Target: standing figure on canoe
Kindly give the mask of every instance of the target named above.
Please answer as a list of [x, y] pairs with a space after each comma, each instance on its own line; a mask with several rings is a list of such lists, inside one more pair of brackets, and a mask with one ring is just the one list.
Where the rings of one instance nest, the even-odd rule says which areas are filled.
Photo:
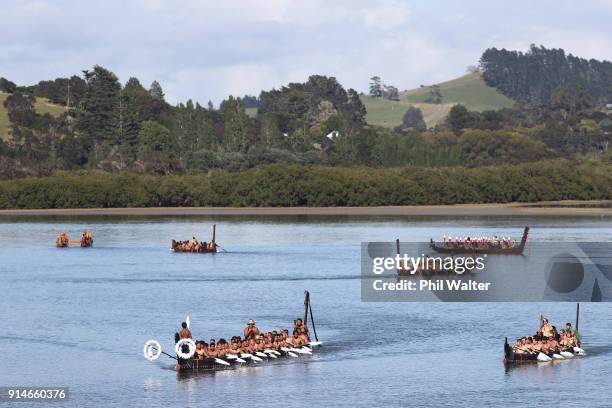
[[548, 319], [547, 319], [542, 316], [541, 317], [541, 322], [540, 331], [544, 337], [548, 338], [553, 337], [554, 333], [553, 326], [549, 323]]
[[255, 322], [253, 319], [249, 319], [247, 323], [247, 327], [243, 330], [243, 333], [245, 340], [249, 340], [254, 339], [258, 336], [260, 335], [260, 330], [255, 326]]
[[186, 322], [182, 322], [181, 326], [182, 328], [180, 332], [179, 333], [179, 338], [182, 339], [192, 339], [192, 335], [188, 327]]

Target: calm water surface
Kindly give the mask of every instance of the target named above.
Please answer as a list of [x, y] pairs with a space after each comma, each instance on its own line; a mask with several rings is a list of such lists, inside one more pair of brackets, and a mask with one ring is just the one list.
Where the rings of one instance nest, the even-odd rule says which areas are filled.
[[[70, 386], [70, 407], [269, 406], [523, 406], [610, 406], [612, 367], [612, 304], [582, 304], [581, 327], [588, 356], [582, 359], [506, 370], [502, 364], [504, 336], [514, 338], [534, 332], [540, 312], [550, 317], [557, 326], [574, 319], [575, 304], [555, 303], [455, 303], [361, 303], [359, 259], [361, 241], [423, 240], [444, 235], [490, 234], [520, 236], [524, 224], [532, 226], [531, 240], [612, 240], [611, 219], [444, 218], [242, 217], [143, 217], [99, 218], [0, 218], [0, 386]], [[180, 321], [189, 313], [195, 338], [228, 337], [240, 333], [247, 319], [252, 317], [264, 331], [288, 325], [303, 313], [303, 290], [310, 290], [317, 332], [326, 345], [313, 356], [211, 374], [179, 377], [173, 370], [173, 360], [166, 357], [151, 363], [142, 358], [142, 344], [155, 337], [169, 352]], [[170, 238], [187, 239], [194, 234], [208, 241], [212, 222], [217, 222], [218, 241], [228, 252], [215, 255], [174, 254], [168, 250]], [[53, 242], [57, 233], [66, 230], [76, 239], [85, 227], [94, 229], [95, 248], [56, 249]]]

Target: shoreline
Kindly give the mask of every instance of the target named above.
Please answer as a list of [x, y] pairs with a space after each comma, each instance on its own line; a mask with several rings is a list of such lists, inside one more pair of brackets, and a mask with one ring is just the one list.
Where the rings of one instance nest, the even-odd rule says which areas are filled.
[[121, 216], [148, 216], [202, 215], [211, 216], [232, 215], [255, 216], [338, 215], [361, 216], [532, 216], [607, 217], [612, 216], [612, 200], [577, 201], [569, 200], [567, 201], [548, 201], [529, 203], [477, 204], [441, 205], [362, 207], [155, 207], [133, 208], [90, 208], [68, 209], [20, 209], [0, 210], [0, 217], [5, 216], [94, 216], [98, 215]]

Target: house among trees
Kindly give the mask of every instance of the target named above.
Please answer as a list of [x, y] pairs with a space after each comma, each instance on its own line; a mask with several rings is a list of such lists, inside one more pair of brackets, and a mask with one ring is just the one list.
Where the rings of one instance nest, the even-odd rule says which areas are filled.
[[328, 139], [333, 141], [335, 139], [340, 136], [340, 132], [338, 130], [334, 130], [334, 131], [329, 132], [326, 136]]
[[606, 103], [606, 109], [611, 110], [612, 110], [612, 103], [608, 103], [607, 105]]

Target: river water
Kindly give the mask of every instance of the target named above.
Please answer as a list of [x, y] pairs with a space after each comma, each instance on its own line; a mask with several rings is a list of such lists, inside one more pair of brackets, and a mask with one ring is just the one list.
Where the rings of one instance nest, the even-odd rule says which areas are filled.
[[[426, 240], [444, 235], [489, 234], [520, 236], [524, 225], [532, 226], [530, 240], [612, 240], [612, 219], [511, 218], [300, 217], [110, 217], [0, 218], [0, 386], [68, 386], [71, 400], [53, 406], [88, 407], [113, 406], [122, 407], [217, 406], [267, 407], [276, 406], [464, 406], [610, 406], [612, 369], [612, 305], [605, 303], [581, 303], [581, 331], [588, 356], [580, 359], [506, 369], [502, 363], [504, 337], [514, 338], [534, 332], [541, 312], [559, 326], [575, 318], [575, 303], [364, 303], [360, 296], [360, 245], [361, 241]], [[189, 314], [194, 337], [205, 339], [238, 335], [250, 317], [264, 330], [290, 326], [293, 319], [303, 314], [303, 290], [310, 290], [317, 333], [324, 346], [312, 356], [214, 373], [180, 376], [173, 370], [173, 360], [164, 356], [154, 363], [142, 358], [142, 345], [149, 339], [158, 339], [169, 353], [179, 324]], [[176, 254], [169, 251], [170, 238], [186, 239], [194, 235], [208, 241], [212, 223], [217, 223], [217, 240], [226, 251], [215, 255]], [[87, 227], [96, 235], [94, 248], [55, 249], [54, 240], [57, 233], [66, 230], [75, 238]]]

